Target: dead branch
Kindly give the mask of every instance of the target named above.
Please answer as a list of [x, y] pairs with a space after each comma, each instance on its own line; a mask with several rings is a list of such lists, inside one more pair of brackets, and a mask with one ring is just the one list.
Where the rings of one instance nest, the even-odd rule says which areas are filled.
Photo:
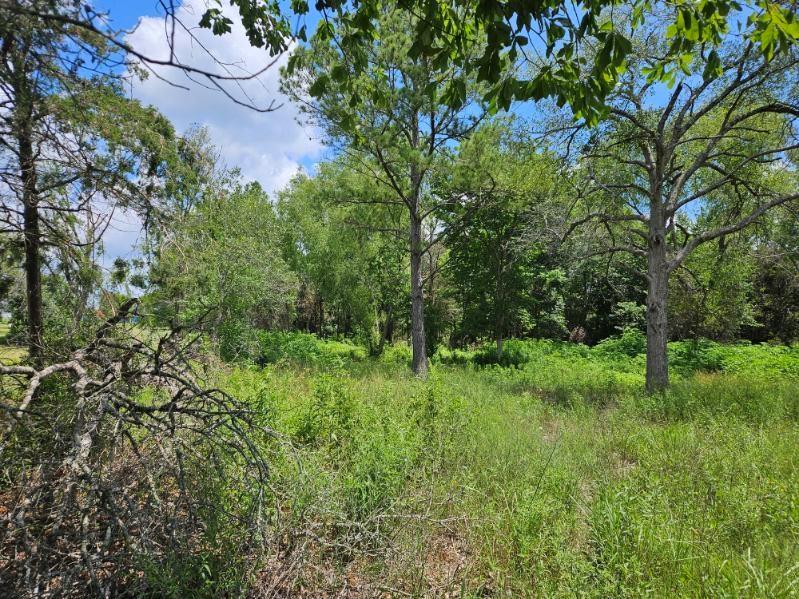
[[[189, 559], [205, 546], [202, 538], [209, 519], [229, 521], [242, 531], [242, 546], [263, 541], [268, 469], [264, 451], [276, 436], [248, 407], [196, 374], [202, 355], [196, 350], [199, 338], [176, 329], [160, 334], [129, 326], [139, 301], [131, 299], [98, 329], [93, 340], [65, 361], [39, 368], [23, 365], [0, 367], [0, 397], [8, 422], [2, 444], [3, 455], [14, 456], [15, 463], [4, 463], [4, 471], [13, 483], [0, 493], [0, 590], [16, 595], [57, 596], [86, 595], [86, 589], [99, 596], [135, 592], [141, 560], [158, 563], [171, 554]], [[223, 496], [229, 492], [247, 494], [244, 502], [226, 500]]]

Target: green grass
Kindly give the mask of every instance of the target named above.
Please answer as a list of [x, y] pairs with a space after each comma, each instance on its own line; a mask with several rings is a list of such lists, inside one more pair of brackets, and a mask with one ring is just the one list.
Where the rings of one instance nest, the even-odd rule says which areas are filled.
[[282, 590], [312, 589], [315, 594], [357, 588], [371, 593], [484, 596], [790, 596], [799, 593], [799, 405], [795, 374], [796, 350], [756, 346], [710, 346], [691, 349], [697, 364], [689, 364], [680, 345], [670, 348], [683, 361], [671, 392], [651, 398], [641, 393], [642, 371], [638, 354], [607, 346], [600, 350], [541, 342], [526, 342], [527, 357], [517, 368], [481, 367], [442, 364], [452, 357], [439, 356], [428, 382], [412, 378], [404, 365], [406, 351], [396, 348], [382, 359], [315, 360], [311, 368], [284, 362], [262, 368], [238, 368], [222, 377], [227, 389], [248, 400], [267, 424], [281, 432], [286, 443], [273, 464], [273, 489], [282, 500], [275, 508], [273, 526], [284, 533], [250, 584], [264, 586], [303, 549], [302, 566], [284, 577]]
[[0, 363], [7, 365], [17, 364], [23, 360], [27, 355], [26, 349], [18, 346], [12, 346], [0, 345]]
[[24, 359], [27, 354], [26, 350], [22, 347], [13, 345], [6, 345], [6, 339], [10, 330], [10, 325], [6, 322], [0, 321], [0, 364], [8, 365], [17, 363]]
[[[592, 348], [548, 341], [507, 341], [504, 366], [497, 365], [490, 346], [468, 351], [439, 351], [433, 358], [429, 380], [415, 379], [408, 370], [409, 348], [398, 343], [376, 359], [354, 344], [298, 334], [262, 333], [259, 364], [220, 366], [209, 378], [250, 406], [257, 425], [274, 429], [279, 435], [264, 442], [271, 468], [264, 546], [253, 554], [240, 550], [237, 521], [215, 522], [199, 555], [171, 555], [141, 567], [152, 596], [269, 596], [312, 595], [516, 597], [611, 597], [670, 596], [789, 597], [799, 595], [799, 349], [779, 346], [680, 342], [669, 345], [674, 383], [666, 394], [643, 394], [644, 366], [640, 337], [630, 333]], [[261, 489], [237, 488], [232, 484], [213, 492], [211, 501], [247, 504]], [[0, 352], [22, 350], [0, 345]]]

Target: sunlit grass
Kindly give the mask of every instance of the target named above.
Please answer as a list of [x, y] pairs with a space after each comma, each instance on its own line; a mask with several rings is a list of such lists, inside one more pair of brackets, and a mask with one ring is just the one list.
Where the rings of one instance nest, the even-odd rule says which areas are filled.
[[[274, 465], [274, 484], [292, 498], [291, 527], [322, 531], [323, 544], [340, 550], [315, 552], [313, 566], [295, 582], [304, 588], [339, 589], [354, 575], [371, 589], [390, 588], [418, 595], [607, 596], [788, 596], [799, 591], [799, 413], [793, 379], [726, 374], [685, 374], [666, 395], [647, 397], [640, 390], [640, 379], [589, 356], [539, 356], [518, 370], [435, 365], [428, 382], [410, 377], [405, 365], [375, 361], [355, 362], [323, 371], [279, 366], [235, 370], [225, 383], [231, 391], [250, 400], [272, 426], [293, 443], [292, 458]], [[333, 572], [326, 579], [313, 576], [313, 568]]]
[[12, 345], [6, 345], [6, 339], [10, 330], [10, 325], [6, 322], [0, 321], [0, 364], [9, 365], [16, 364], [23, 360], [27, 354], [27, 351], [23, 347]]

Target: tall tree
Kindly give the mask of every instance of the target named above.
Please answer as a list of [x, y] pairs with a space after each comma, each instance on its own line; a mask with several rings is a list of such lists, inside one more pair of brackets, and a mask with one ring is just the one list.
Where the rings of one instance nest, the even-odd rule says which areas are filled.
[[666, 345], [668, 339], [667, 300], [670, 275], [702, 244], [736, 233], [757, 222], [771, 209], [797, 200], [796, 167], [789, 154], [798, 147], [796, 126], [799, 113], [796, 91], [799, 60], [794, 51], [768, 62], [760, 56], [753, 44], [732, 39], [716, 53], [693, 55], [680, 74], [674, 76], [671, 90], [658, 89], [644, 75], [655, 68], [665, 43], [658, 29], [663, 23], [654, 23], [649, 35], [638, 44], [627, 74], [611, 98], [607, 122], [584, 141], [585, 168], [591, 183], [572, 228], [589, 222], [603, 226], [611, 243], [610, 252], [628, 252], [647, 259], [647, 389], [653, 392], [669, 385]]
[[[303, 105], [309, 117], [325, 131], [330, 141], [349, 156], [350, 163], [379, 182], [387, 193], [374, 197], [352, 200], [404, 208], [407, 218], [407, 239], [410, 262], [412, 363], [414, 374], [426, 376], [428, 368], [424, 322], [424, 283], [423, 260], [437, 240], [430, 225], [431, 219], [447, 200], [432, 193], [430, 179], [451, 161], [453, 146], [466, 137], [483, 116], [480, 105], [473, 102], [476, 90], [466, 83], [455, 68], [440, 68], [426, 57], [413, 55], [409, 28], [415, 27], [415, 21], [402, 13], [385, 9], [379, 16], [379, 33], [370, 45], [358, 48], [357, 57], [342, 49], [334, 32], [347, 36], [347, 20], [337, 21], [328, 36], [317, 37], [308, 49], [298, 49], [291, 59], [294, 70], [285, 81], [285, 89]], [[350, 85], [359, 89], [357, 102], [349, 99]], [[461, 98], [457, 109], [449, 100], [453, 93]]]
[[[24, 240], [29, 354], [36, 361], [43, 353], [42, 264], [46, 252], [55, 247], [94, 245], [105, 230], [115, 207], [136, 210], [146, 219], [151, 215], [154, 200], [162, 191], [165, 164], [176, 148], [174, 131], [170, 123], [156, 111], [126, 98], [112, 66], [116, 63], [104, 40], [62, 23], [55, 27], [43, 27], [41, 21], [5, 5], [0, 10], [0, 55], [0, 88], [2, 95], [0, 115], [0, 176], [4, 184], [0, 214], [4, 233], [20, 234]], [[82, 232], [92, 231], [97, 235], [78, 239], [74, 234], [76, 220]]]

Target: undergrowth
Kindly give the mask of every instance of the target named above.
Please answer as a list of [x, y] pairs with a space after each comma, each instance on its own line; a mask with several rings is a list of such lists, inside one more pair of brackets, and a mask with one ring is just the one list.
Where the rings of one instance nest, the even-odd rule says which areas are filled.
[[[246, 578], [250, 591], [336, 593], [490, 596], [664, 596], [788, 596], [799, 592], [799, 400], [796, 392], [799, 352], [796, 348], [687, 342], [669, 344], [676, 381], [667, 393], [645, 396], [640, 340], [629, 334], [591, 347], [545, 341], [507, 341], [503, 366], [488, 360], [489, 348], [437, 352], [428, 381], [414, 379], [407, 371], [408, 348], [397, 345], [375, 360], [311, 338], [282, 344], [282, 357], [261, 366], [239, 366], [219, 377], [228, 390], [248, 400], [283, 437], [285, 449], [272, 465], [273, 493], [282, 500], [273, 515], [273, 529], [281, 531]], [[313, 358], [303, 363], [297, 349], [301, 344]]]
[[[439, 350], [433, 358], [428, 380], [410, 376], [408, 347], [397, 343], [373, 358], [357, 345], [294, 333], [260, 333], [260, 354], [248, 363], [220, 364], [209, 374], [216, 384], [251, 408], [257, 426], [276, 433], [261, 440], [270, 459], [269, 488], [251, 489], [208, 483], [208, 503], [223, 502], [234, 516], [265, 492], [262, 514], [267, 533], [258, 545], [241, 543], [245, 521], [209, 519], [197, 553], [167, 555], [165, 561], [141, 563], [136, 588], [153, 596], [191, 597], [246, 596], [554, 596], [637, 597], [642, 595], [783, 597], [799, 594], [799, 393], [799, 348], [764, 345], [722, 345], [704, 341], [670, 343], [673, 387], [657, 396], [643, 393], [644, 360], [640, 335], [630, 332], [592, 347], [548, 341], [508, 340], [500, 360], [490, 345], [469, 350]], [[201, 482], [205, 464], [191, 464]], [[238, 465], [231, 459], [231, 481]]]

